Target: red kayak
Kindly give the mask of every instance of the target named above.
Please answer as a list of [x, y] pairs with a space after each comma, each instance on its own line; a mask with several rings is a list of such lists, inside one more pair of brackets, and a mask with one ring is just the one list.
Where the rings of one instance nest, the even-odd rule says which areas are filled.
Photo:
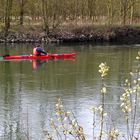
[[72, 58], [76, 56], [76, 53], [66, 53], [62, 54], [49, 54], [40, 56], [30, 55], [21, 55], [13, 56], [7, 55], [3, 56], [4, 61], [5, 60], [20, 59], [25, 59], [23, 60], [30, 59], [59, 59]]

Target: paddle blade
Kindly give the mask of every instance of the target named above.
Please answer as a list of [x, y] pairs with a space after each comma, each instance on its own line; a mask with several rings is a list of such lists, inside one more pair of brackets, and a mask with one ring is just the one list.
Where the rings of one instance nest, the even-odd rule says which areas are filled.
[[3, 60], [4, 59], [3, 56], [0, 56], [0, 60]]

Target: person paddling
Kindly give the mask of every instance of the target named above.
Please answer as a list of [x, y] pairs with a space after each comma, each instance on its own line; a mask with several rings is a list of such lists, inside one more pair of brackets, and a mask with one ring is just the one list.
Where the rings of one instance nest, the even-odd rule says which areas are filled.
[[46, 55], [48, 54], [42, 49], [44, 48], [41, 48], [38, 44], [33, 50], [33, 55], [37, 56]]

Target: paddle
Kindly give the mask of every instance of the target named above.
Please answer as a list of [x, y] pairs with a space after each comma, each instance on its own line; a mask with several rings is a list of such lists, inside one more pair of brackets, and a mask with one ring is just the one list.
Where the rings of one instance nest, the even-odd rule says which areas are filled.
[[1, 57], [3, 57], [3, 58], [11, 55], [8, 54]]
[[0, 60], [3, 60], [6, 56], [10, 56], [8, 53], [7, 55], [1, 56], [0, 55]]
[[3, 58], [4, 57], [0, 56], [0, 60], [3, 60]]

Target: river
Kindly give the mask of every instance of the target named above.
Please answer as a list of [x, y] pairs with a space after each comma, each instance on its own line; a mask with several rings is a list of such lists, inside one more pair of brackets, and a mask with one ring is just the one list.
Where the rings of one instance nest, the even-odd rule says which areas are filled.
[[[99, 63], [106, 62], [109, 67], [110, 67], [108, 76], [106, 77], [105, 82], [107, 86], [108, 92], [105, 98], [106, 110], [107, 113], [111, 114], [115, 124], [121, 131], [125, 127], [124, 120], [120, 115], [123, 115], [120, 108], [120, 97], [123, 92], [124, 79], [129, 78], [129, 72], [135, 70], [135, 63], [137, 54], [140, 49], [140, 45], [129, 45], [87, 44], [64, 44], [62, 45], [54, 44], [44, 45], [44, 49], [51, 53], [67, 53], [76, 52], [77, 54], [76, 59], [72, 60], [47, 60], [34, 66], [33, 61], [0, 61], [0, 139], [7, 140], [17, 140], [28, 137], [33, 140], [43, 140], [45, 136], [44, 131], [48, 129], [49, 119], [51, 118], [55, 118], [55, 105], [60, 97], [64, 105], [67, 110], [73, 112], [80, 125], [82, 125], [86, 134], [87, 139], [91, 139], [92, 135], [92, 115], [90, 108], [94, 105], [100, 105], [101, 101], [101, 95], [100, 91], [101, 87], [101, 78], [99, 72]], [[8, 45], [0, 44], [0, 56], [7, 54], [13, 55], [26, 54], [32, 53], [33, 45], [29, 44], [6, 44]]]

